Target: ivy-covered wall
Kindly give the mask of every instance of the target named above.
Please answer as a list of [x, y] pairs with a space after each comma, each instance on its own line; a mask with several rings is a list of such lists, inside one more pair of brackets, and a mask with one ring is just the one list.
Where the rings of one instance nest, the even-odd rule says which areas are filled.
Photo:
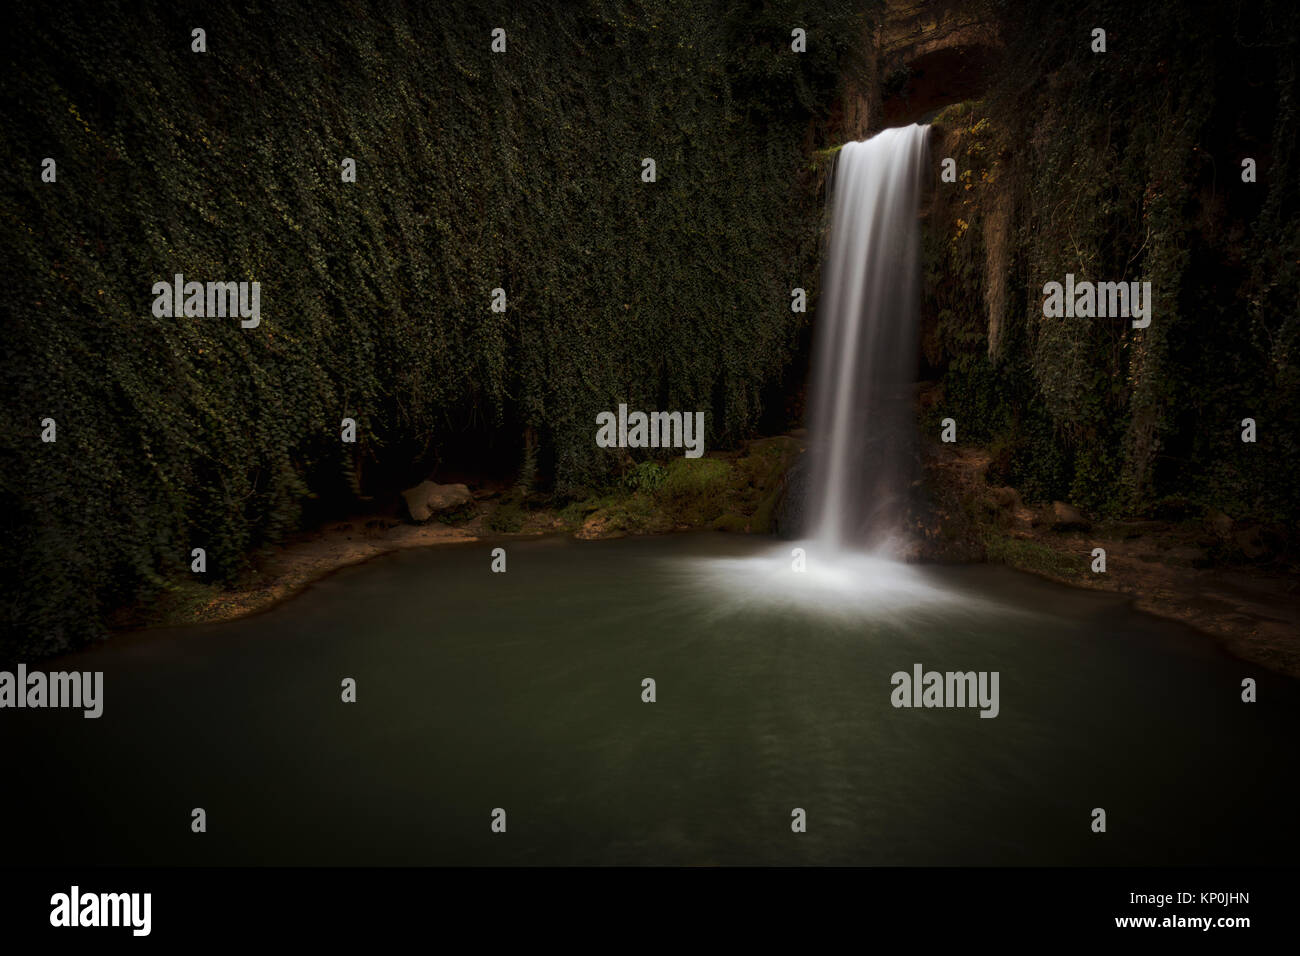
[[[1296, 70], [1300, 39], [1296, 5], [1278, 0], [1257, 4], [1162, 0], [1150, 3], [1035, 1], [990, 4], [1006, 48], [985, 98], [949, 108], [937, 118], [936, 156], [957, 158], [959, 182], [937, 185], [926, 246], [926, 362], [943, 389], [925, 424], [937, 432], [937, 418], [954, 415], [963, 439], [988, 443], [995, 452], [992, 479], [1015, 485], [1031, 499], [1066, 499], [1100, 516], [1194, 517], [1216, 511], [1272, 527], [1292, 542], [1300, 513], [1294, 478], [1300, 462], [1300, 160], [1297, 155]], [[1043, 283], [1063, 281], [1067, 272], [1080, 281], [1151, 281], [1154, 304], [1150, 328], [1136, 329], [1123, 319], [1043, 317]], [[1257, 422], [1257, 443], [1242, 443], [1242, 419]], [[1242, 182], [1245, 158], [1256, 160], [1257, 180]], [[1092, 51], [1095, 28], [1106, 30], [1106, 52]]]
[[[357, 487], [361, 465], [426, 462], [456, 436], [494, 434], [523, 453], [525, 431], [537, 436], [539, 479], [564, 496], [604, 481], [612, 459], [594, 446], [595, 414], [624, 402], [637, 409], [706, 409], [710, 448], [750, 434], [764, 389], [784, 371], [804, 316], [790, 312], [790, 288], [815, 286], [819, 214], [808, 156], [828, 144], [825, 120], [844, 79], [863, 67], [874, 4], [840, 0], [745, 3], [593, 0], [562, 4], [505, 1], [236, 4], [220, 0], [187, 9], [169, 4], [22, 5], [5, 22], [15, 46], [0, 89], [0, 214], [8, 272], [0, 410], [0, 509], [5, 517], [0, 614], [6, 655], [49, 653], [101, 632], [105, 614], [188, 575], [191, 548], [206, 548], [209, 581], [233, 577], [252, 550], [295, 526], [305, 499]], [[154, 318], [151, 286], [180, 272], [189, 280], [261, 282], [261, 326], [220, 318]], [[357, 445], [339, 441], [343, 417], [357, 421]], [[807, 30], [807, 53], [790, 51], [793, 28]], [[57, 182], [40, 181], [43, 158], [57, 160]], [[357, 182], [340, 181], [343, 158], [356, 159]], [[491, 30], [506, 29], [506, 52], [491, 53]], [[507, 312], [489, 311], [495, 287], [507, 291]], [[657, 183], [641, 181], [644, 157], [656, 160]], [[206, 30], [207, 53], [192, 52], [193, 28]], [[44, 418], [56, 420], [57, 441], [40, 441]]]
[[[305, 503], [366, 491], [368, 483], [494, 444], [560, 498], [583, 496], [606, 481], [615, 458], [593, 446], [595, 413], [616, 407], [707, 410], [710, 448], [752, 434], [814, 310], [825, 160], [844, 137], [831, 129], [879, 78], [870, 38], [885, 4], [839, 0], [478, 2], [218, 3], [37, 5], [13, 12], [0, 101], [0, 214], [8, 264], [0, 377], [0, 646], [5, 656], [48, 653], [101, 633], [106, 615], [188, 577], [191, 548], [207, 549], [209, 581], [234, 578], [252, 551], [297, 526]], [[984, 99], [952, 108], [936, 121], [962, 179], [937, 185], [927, 227], [924, 362], [943, 387], [925, 427], [957, 409], [961, 437], [995, 449], [994, 475], [1035, 499], [1064, 498], [1101, 515], [1211, 512], [1295, 528], [1300, 396], [1296, 365], [1300, 286], [1300, 170], [1296, 153], [1297, 8], [1290, 2], [971, 0], [996, 25], [1003, 56]], [[1090, 281], [1151, 280], [1156, 310], [1145, 331], [1116, 320], [1044, 319], [1041, 286], [1069, 272]], [[151, 287], [173, 277], [261, 282], [262, 324], [248, 330], [232, 319], [153, 317]], [[792, 287], [810, 290], [809, 313], [790, 312]], [[339, 441], [343, 417], [358, 421], [357, 445]], [[1245, 417], [1258, 422], [1258, 443], [1240, 443]], [[343, 157], [357, 160], [357, 183], [340, 181]], [[1242, 183], [1240, 161], [1255, 158], [1259, 181]], [[793, 28], [807, 30], [807, 53], [790, 51]], [[57, 183], [41, 182], [43, 158], [57, 160]], [[508, 293], [504, 315], [488, 308], [495, 287]], [[506, 29], [507, 51], [490, 52], [493, 28]], [[191, 52], [193, 28], [206, 30], [207, 53]], [[1094, 28], [1107, 30], [1107, 52], [1091, 52]], [[641, 181], [644, 157], [656, 160], [658, 182]], [[40, 441], [44, 418], [57, 422], [57, 442]]]

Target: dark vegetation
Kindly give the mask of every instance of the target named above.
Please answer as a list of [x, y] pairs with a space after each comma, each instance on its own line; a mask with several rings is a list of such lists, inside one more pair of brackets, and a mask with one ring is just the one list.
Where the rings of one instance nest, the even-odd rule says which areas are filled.
[[[0, 100], [1, 206], [8, 270], [0, 408], [0, 654], [45, 655], [102, 634], [110, 612], [192, 584], [190, 549], [207, 549], [209, 584], [236, 580], [251, 555], [312, 517], [338, 513], [430, 476], [453, 481], [490, 473], [507, 491], [490, 527], [517, 531], [543, 500], [569, 529], [668, 530], [682, 523], [761, 531], [791, 449], [773, 445], [742, 461], [607, 453], [594, 446], [595, 413], [617, 407], [707, 411], [707, 447], [726, 450], [796, 423], [817, 280], [824, 177], [843, 134], [835, 129], [841, 93], [878, 77], [870, 40], [883, 4], [852, 0], [388, 3], [251, 5], [222, 1], [197, 6], [100, 4], [90, 12], [43, 4], [12, 12]], [[1291, 2], [978, 0], [1001, 40], [981, 96], [939, 116], [934, 158], [956, 157], [962, 181], [937, 187], [926, 230], [923, 373], [938, 383], [922, 426], [955, 416], [961, 440], [991, 447], [990, 482], [1014, 485], [1028, 501], [1069, 500], [1098, 517], [1198, 518], [1222, 511], [1295, 549], [1300, 388], [1296, 370], [1300, 278], [1300, 159], [1296, 151], [1297, 7]], [[1155, 317], [1145, 331], [1118, 320], [1043, 320], [1041, 286], [1069, 273], [1090, 281], [1152, 281]], [[262, 282], [262, 326], [246, 331], [233, 319], [153, 319], [151, 285], [173, 277]], [[809, 290], [809, 312], [790, 312], [792, 287]], [[790, 53], [792, 27], [808, 30], [808, 53]], [[58, 184], [40, 183], [40, 161], [58, 160]], [[507, 53], [489, 52], [490, 30], [507, 29]], [[339, 182], [342, 158], [357, 160], [358, 183]], [[357, 445], [339, 441], [342, 418], [357, 420]], [[189, 51], [194, 26], [206, 29], [209, 53]], [[1258, 422], [1258, 444], [1239, 441], [1245, 417]], [[1107, 29], [1107, 54], [1088, 49], [1096, 26]], [[1258, 183], [1240, 181], [1245, 156], [1258, 161]], [[44, 417], [57, 420], [58, 442], [39, 441]], [[658, 183], [641, 182], [642, 158], [656, 159]], [[509, 297], [504, 315], [488, 309], [495, 287]], [[900, 72], [885, 95], [910, 88]]]
[[[871, 5], [843, 0], [736, 4], [598, 0], [568, 4], [481, 0], [445, 3], [239, 4], [221, 0], [187, 9], [170, 4], [23, 5], [5, 24], [11, 41], [0, 98], [4, 179], [0, 197], [8, 271], [0, 435], [0, 510], [5, 515], [0, 616], [6, 654], [48, 654], [102, 633], [107, 613], [188, 581], [191, 548], [206, 548], [209, 581], [233, 580], [252, 552], [301, 523], [306, 507], [322, 514], [445, 468], [503, 468], [562, 504], [621, 482], [625, 461], [594, 448], [595, 413], [617, 407], [707, 411], [708, 447], [725, 447], [753, 433], [810, 317], [790, 312], [791, 287], [815, 288], [821, 210], [808, 153], [831, 144], [826, 119], [842, 82], [867, 56]], [[178, 273], [190, 280], [261, 281], [261, 327], [249, 331], [230, 319], [154, 319], [151, 286]], [[808, 53], [789, 51], [793, 26], [808, 30]], [[40, 161], [57, 159], [58, 184], [40, 183]], [[490, 53], [490, 31], [507, 29], [507, 53]], [[343, 417], [357, 420], [357, 444], [339, 441]], [[339, 181], [343, 157], [357, 160], [358, 182]], [[42, 418], [57, 420], [57, 443], [39, 441]], [[192, 28], [206, 29], [208, 53], [191, 53]], [[656, 159], [658, 182], [641, 182], [642, 158]], [[495, 287], [509, 296], [504, 315], [488, 310]]]
[[[1297, 153], [1297, 6], [1291, 2], [1083, 2], [990, 3], [1006, 49], [982, 99], [951, 107], [936, 119], [935, 152], [956, 157], [961, 180], [937, 189], [926, 242], [924, 362], [942, 387], [924, 420], [935, 436], [941, 417], [957, 418], [960, 440], [987, 444], [995, 454], [989, 480], [1017, 487], [1028, 500], [1067, 499], [1097, 516], [1199, 519], [1218, 513], [1259, 526], [1278, 551], [1295, 550], [1300, 511], [1295, 478], [1300, 463], [1300, 157]], [[1139, 331], [1120, 319], [1043, 319], [1042, 286], [1071, 272], [1081, 281], [1151, 281], [1155, 303], [1151, 327]], [[1107, 29], [1107, 53], [1090, 51], [1092, 28]], [[1245, 417], [1257, 421], [1258, 443], [1240, 441]], [[1242, 182], [1242, 159], [1257, 160], [1257, 183]]]

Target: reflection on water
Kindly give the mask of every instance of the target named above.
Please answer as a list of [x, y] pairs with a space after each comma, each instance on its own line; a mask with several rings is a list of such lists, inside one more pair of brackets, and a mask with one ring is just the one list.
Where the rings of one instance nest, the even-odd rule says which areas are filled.
[[[806, 573], [791, 571], [793, 544], [716, 534], [599, 542], [507, 541], [509, 572], [491, 574], [491, 542], [398, 553], [322, 580], [299, 598], [242, 622], [125, 636], [42, 668], [104, 670], [104, 717], [13, 709], [0, 713], [6, 863], [194, 863], [1147, 864], [1293, 862], [1298, 838], [1288, 819], [1298, 797], [1293, 738], [1300, 707], [1298, 685], [1227, 657], [1197, 633], [1132, 612], [1115, 596], [1072, 590], [994, 567], [917, 568], [865, 558], [833, 566], [809, 544]], [[889, 676], [921, 664], [926, 670], [999, 672], [1000, 711], [992, 720], [971, 709], [894, 709]], [[1260, 703], [1240, 703], [1240, 680], [1260, 679]], [[207, 810], [208, 833], [190, 833], [192, 808]], [[1108, 811], [1108, 833], [1090, 832], [1094, 807]], [[507, 833], [490, 832], [492, 809], [507, 810]], [[340, 683], [355, 678], [358, 702], [341, 703]], [[807, 833], [790, 832], [794, 808], [807, 811]], [[644, 678], [655, 680], [657, 702], [641, 702]]]

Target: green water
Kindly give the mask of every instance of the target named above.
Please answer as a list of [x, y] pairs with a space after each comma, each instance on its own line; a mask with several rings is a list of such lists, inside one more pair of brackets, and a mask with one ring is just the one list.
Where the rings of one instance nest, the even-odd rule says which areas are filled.
[[[83, 654], [29, 666], [104, 671], [104, 717], [90, 721], [70, 711], [0, 711], [5, 769], [3, 863], [492, 864], [1149, 864], [1293, 862], [1299, 840], [1290, 815], [1300, 795], [1294, 761], [1300, 686], [1224, 655], [1200, 634], [1129, 610], [1120, 598], [1063, 588], [997, 567], [863, 568], [837, 577], [810, 555], [810, 578], [791, 578], [788, 545], [745, 537], [691, 535], [592, 542], [552, 539], [469, 544], [398, 553], [334, 575], [267, 613], [226, 624], [128, 634]], [[999, 672], [999, 716], [980, 719], [978, 710], [893, 708], [890, 677], [918, 663], [926, 669]], [[1240, 702], [1240, 680], [1259, 679], [1260, 703]], [[490, 572], [492, 546], [507, 548], [508, 572]], [[207, 810], [208, 833], [190, 832], [191, 808]], [[1090, 831], [1092, 808], [1106, 808], [1107, 833]], [[357, 680], [357, 703], [340, 701], [343, 678]], [[490, 831], [492, 809], [506, 810], [506, 833]], [[807, 811], [807, 833], [791, 832], [793, 809]], [[642, 678], [655, 679], [657, 701], [642, 702]]]

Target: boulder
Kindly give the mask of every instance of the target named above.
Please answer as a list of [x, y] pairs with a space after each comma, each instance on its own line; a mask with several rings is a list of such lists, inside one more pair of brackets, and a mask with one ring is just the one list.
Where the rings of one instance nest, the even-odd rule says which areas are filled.
[[1054, 501], [1052, 505], [1053, 518], [1051, 528], [1055, 531], [1086, 531], [1090, 529], [1091, 525], [1076, 508], [1070, 505], [1059, 501]]
[[442, 485], [427, 480], [414, 487], [402, 492], [411, 518], [417, 522], [425, 522], [436, 514], [462, 507], [472, 502], [474, 498], [465, 484], [454, 484]]

